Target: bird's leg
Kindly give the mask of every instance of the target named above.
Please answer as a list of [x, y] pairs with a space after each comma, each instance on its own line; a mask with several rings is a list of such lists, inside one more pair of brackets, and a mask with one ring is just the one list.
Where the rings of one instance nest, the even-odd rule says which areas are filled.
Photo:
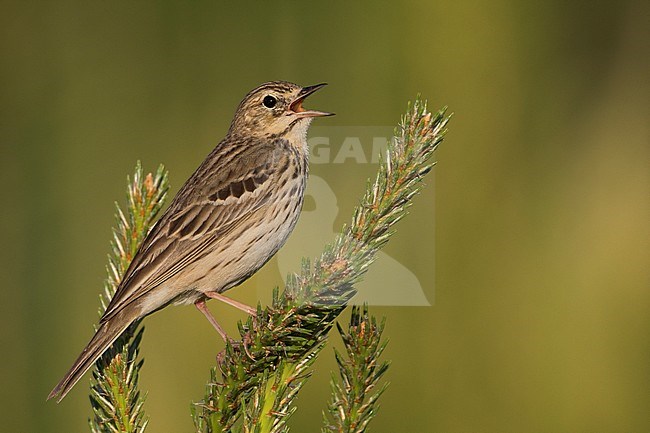
[[231, 341], [223, 328], [221, 327], [208, 309], [204, 299], [202, 299], [195, 302], [194, 304], [199, 311], [204, 314], [207, 319], [213, 326], [221, 336], [225, 342]]
[[227, 304], [239, 309], [252, 316], [256, 316], [257, 310], [247, 305], [234, 300], [228, 297], [215, 292], [206, 292], [205, 295], [211, 298], [219, 300]]

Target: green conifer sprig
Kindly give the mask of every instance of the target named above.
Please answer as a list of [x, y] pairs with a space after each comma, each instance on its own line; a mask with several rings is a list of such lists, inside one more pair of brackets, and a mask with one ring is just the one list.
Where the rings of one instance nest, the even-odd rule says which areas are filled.
[[[395, 131], [395, 139], [390, 142], [384, 159], [374, 182], [369, 183], [366, 193], [355, 210], [351, 224], [345, 227], [333, 243], [327, 246], [321, 256], [312, 262], [304, 259], [301, 273], [289, 277], [282, 293], [276, 288], [273, 293], [273, 303], [267, 307], [258, 306], [256, 317], [239, 324], [241, 340], [236, 344], [227, 344], [225, 349], [218, 357], [217, 366], [211, 369], [210, 377], [203, 400], [195, 404], [192, 409], [196, 430], [205, 433], [228, 432], [240, 427], [245, 431], [257, 431], [260, 423], [267, 423], [264, 419], [280, 412], [276, 406], [267, 411], [260, 405], [263, 400], [256, 397], [273, 374], [279, 374], [279, 366], [285, 363], [299, 363], [323, 345], [334, 321], [355, 293], [354, 286], [371, 264], [377, 251], [386, 243], [392, 234], [394, 225], [405, 216], [413, 198], [422, 187], [422, 178], [432, 169], [431, 155], [443, 139], [448, 119], [445, 108], [433, 114], [427, 110], [426, 103], [418, 97], [408, 109]], [[253, 418], [246, 413], [254, 413], [259, 415]], [[238, 425], [242, 419], [246, 425]]]
[[[130, 326], [97, 361], [92, 374], [90, 399], [94, 417], [88, 420], [92, 433], [102, 433], [143, 432], [148, 422], [143, 409], [145, 397], [138, 390], [138, 375], [144, 361], [138, 360], [139, 346], [144, 329], [138, 321]], [[139, 246], [153, 224], [165, 201], [169, 189], [167, 172], [161, 164], [154, 176], [150, 173], [145, 176], [138, 160], [132, 180], [127, 177], [127, 203], [125, 213], [116, 202], [116, 226], [113, 230], [113, 236], [107, 269], [108, 276], [104, 285], [104, 293], [100, 295], [100, 303], [99, 316], [103, 314], [109, 301], [115, 293], [120, 282]]]
[[287, 422], [296, 409], [292, 404], [294, 399], [312, 373], [311, 368], [324, 344], [324, 342], [316, 347], [299, 362], [295, 363], [284, 360], [280, 361], [275, 372], [265, 371], [259, 383], [247, 404], [246, 400], [242, 401], [242, 409], [243, 423], [233, 431], [247, 433], [287, 433], [289, 430]]
[[378, 361], [388, 342], [381, 339], [385, 323], [385, 319], [379, 324], [374, 317], [369, 316], [367, 306], [361, 308], [354, 306], [352, 312], [347, 332], [337, 323], [337, 327], [345, 346], [346, 357], [335, 349], [335, 354], [340, 376], [340, 382], [333, 374], [330, 384], [332, 395], [327, 414], [324, 413], [325, 426], [321, 432], [325, 433], [364, 433], [379, 408], [377, 401], [386, 388], [387, 383], [378, 389], [379, 381], [389, 367], [389, 363]]

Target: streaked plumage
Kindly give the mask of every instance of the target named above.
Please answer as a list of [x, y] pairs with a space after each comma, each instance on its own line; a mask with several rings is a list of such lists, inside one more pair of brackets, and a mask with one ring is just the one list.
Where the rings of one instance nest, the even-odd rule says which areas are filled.
[[[170, 304], [194, 303], [207, 315], [203, 302], [214, 293], [221, 293], [243, 282], [271, 258], [284, 243], [297, 221], [302, 204], [308, 169], [307, 129], [313, 117], [329, 115], [323, 112], [303, 110], [301, 101], [323, 85], [302, 87], [286, 82], [271, 82], [262, 85], [250, 92], [239, 105], [227, 135], [208, 156], [175, 196], [169, 207], [145, 238], [101, 320], [99, 328], [71, 369], [47, 398], [57, 396], [60, 401], [96, 360], [131, 323]], [[218, 325], [209, 317], [219, 331]]]

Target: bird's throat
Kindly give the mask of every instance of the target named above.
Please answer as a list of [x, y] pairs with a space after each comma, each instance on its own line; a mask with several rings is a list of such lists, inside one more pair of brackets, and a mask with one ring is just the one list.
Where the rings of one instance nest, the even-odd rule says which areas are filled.
[[304, 118], [297, 121], [287, 132], [285, 137], [293, 147], [300, 151], [303, 155], [303, 156], [307, 157], [309, 153], [307, 138], [307, 132], [312, 120], [311, 118]]

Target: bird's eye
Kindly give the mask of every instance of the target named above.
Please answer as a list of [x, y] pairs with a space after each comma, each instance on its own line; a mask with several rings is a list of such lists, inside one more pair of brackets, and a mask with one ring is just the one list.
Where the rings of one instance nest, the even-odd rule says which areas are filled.
[[264, 97], [263, 101], [263, 105], [269, 109], [274, 107], [277, 103], [277, 99], [274, 97], [270, 95], [268, 95]]

